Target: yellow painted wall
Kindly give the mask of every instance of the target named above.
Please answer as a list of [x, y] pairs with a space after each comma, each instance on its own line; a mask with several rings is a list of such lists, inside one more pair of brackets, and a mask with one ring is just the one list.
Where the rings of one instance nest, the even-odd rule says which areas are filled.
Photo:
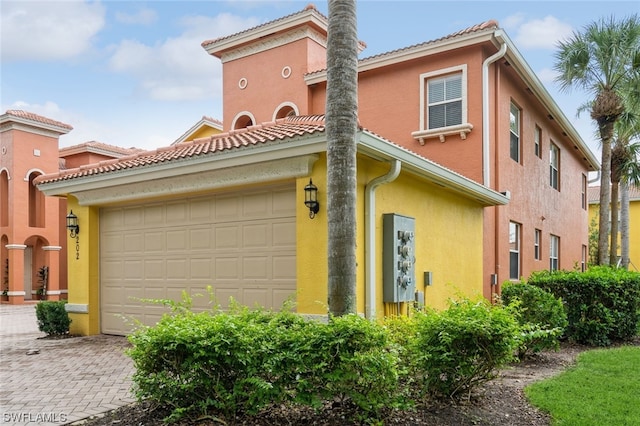
[[94, 207], [80, 206], [74, 197], [68, 197], [68, 210], [72, 210], [77, 217], [80, 229], [77, 242], [69, 237], [67, 257], [68, 269], [68, 304], [88, 305], [88, 313], [70, 313], [71, 323], [70, 330], [71, 334], [91, 335], [100, 333], [99, 277], [99, 210]]
[[[446, 191], [442, 187], [418, 179], [403, 172], [394, 182], [380, 186], [376, 192], [376, 260], [377, 264], [376, 317], [380, 318], [386, 314], [383, 302], [382, 263], [383, 213], [393, 213], [416, 218], [416, 266], [417, 291], [425, 291], [425, 301], [428, 306], [440, 309], [445, 308], [449, 299], [461, 295], [472, 297], [482, 296], [482, 231], [483, 209], [479, 204]], [[320, 212], [311, 220], [304, 205], [303, 187], [308, 183], [308, 176], [297, 180], [298, 205], [297, 245], [298, 313], [327, 314], [327, 267], [326, 159], [324, 155], [315, 163], [311, 177], [319, 190]], [[357, 308], [359, 313], [365, 313], [365, 275], [364, 196], [366, 183], [389, 172], [389, 165], [359, 157], [358, 167], [357, 280]], [[425, 271], [433, 272], [433, 284], [425, 289], [423, 277]]]
[[[631, 200], [629, 207], [629, 221], [630, 225], [629, 244], [630, 270], [640, 271], [640, 200]], [[598, 225], [597, 219], [599, 211], [599, 204], [589, 204], [589, 224], [595, 223], [596, 230]], [[618, 246], [620, 254], [620, 240]]]
[[200, 138], [209, 137], [222, 132], [221, 130], [211, 127], [207, 125], [204, 125], [199, 128], [192, 134], [189, 136], [188, 141], [191, 141]]
[[640, 198], [630, 202], [629, 211], [630, 235], [629, 234], [630, 258], [631, 263], [629, 267], [630, 270], [640, 271]]
[[[449, 299], [461, 296], [475, 297], [482, 295], [482, 228], [483, 208], [477, 203], [447, 191], [439, 186], [402, 172], [394, 182], [380, 186], [376, 192], [376, 317], [381, 318], [395, 306], [383, 306], [382, 236], [383, 213], [394, 213], [415, 218], [416, 289], [424, 292], [427, 306], [444, 309]], [[314, 165], [311, 177], [319, 190], [320, 210], [314, 219], [309, 219], [309, 211], [304, 204], [304, 186], [310, 181], [308, 176], [296, 180], [297, 206], [297, 309], [299, 313], [324, 315], [328, 312], [327, 289], [327, 238], [326, 155], [322, 154]], [[71, 333], [87, 335], [100, 333], [99, 240], [99, 208], [80, 206], [73, 197], [69, 197], [68, 206], [78, 217], [80, 227], [79, 240], [79, 259], [76, 259], [76, 245], [70, 241], [68, 254], [69, 288], [69, 304], [88, 305], [88, 313], [72, 313]], [[389, 171], [390, 165], [359, 156], [357, 198], [357, 311], [363, 315], [365, 311], [365, 228], [364, 197], [366, 184]], [[424, 288], [423, 275], [425, 271], [433, 272], [433, 285]]]

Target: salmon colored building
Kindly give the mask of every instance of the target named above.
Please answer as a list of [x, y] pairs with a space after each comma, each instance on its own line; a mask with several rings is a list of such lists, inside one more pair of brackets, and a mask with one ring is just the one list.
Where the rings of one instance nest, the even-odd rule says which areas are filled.
[[[361, 59], [358, 67], [359, 121], [364, 127], [423, 157], [434, 161], [510, 198], [508, 205], [484, 209], [484, 295], [490, 299], [505, 280], [517, 280], [539, 269], [570, 269], [587, 261], [588, 212], [586, 200], [588, 173], [599, 169], [598, 161], [531, 69], [508, 36], [495, 21], [489, 21], [439, 39]], [[222, 61], [224, 73], [224, 122], [228, 130], [268, 121], [291, 113], [303, 115], [324, 113], [326, 91], [325, 48], [326, 21], [314, 8], [308, 9], [247, 31], [202, 43], [205, 50]]]
[[[310, 5], [302, 11], [230, 36], [203, 42], [203, 49], [223, 63], [223, 133], [179, 142], [169, 147], [37, 178], [38, 188], [48, 195], [66, 197], [80, 224], [78, 260], [69, 255], [69, 307], [76, 333], [128, 333], [131, 326], [122, 317], [152, 324], [165, 312], [160, 306], [145, 304], [144, 299], [179, 299], [182, 292], [203, 293], [212, 285], [215, 302], [226, 308], [230, 297], [245, 305], [278, 308], [291, 299], [300, 314], [327, 315], [326, 135], [325, 120], [327, 18]], [[599, 169], [595, 158], [498, 24], [490, 21], [442, 38], [359, 60], [359, 130], [357, 136], [357, 311], [370, 319], [403, 312], [415, 301], [437, 308], [445, 307], [449, 299], [460, 295], [493, 297], [503, 280], [516, 279], [540, 269], [570, 268], [586, 259], [588, 216], [586, 198], [587, 172]], [[207, 307], [207, 298], [194, 300], [197, 309]]]
[[0, 116], [0, 249], [2, 302], [18, 305], [33, 300], [58, 300], [67, 298], [67, 249], [68, 235], [65, 226], [67, 211], [65, 198], [45, 196], [34, 184], [34, 180], [41, 175], [55, 173], [62, 170], [127, 155], [137, 151], [108, 145], [94, 141], [70, 147], [59, 149], [59, 138], [72, 130], [72, 126], [32, 113], [19, 110], [10, 110]]

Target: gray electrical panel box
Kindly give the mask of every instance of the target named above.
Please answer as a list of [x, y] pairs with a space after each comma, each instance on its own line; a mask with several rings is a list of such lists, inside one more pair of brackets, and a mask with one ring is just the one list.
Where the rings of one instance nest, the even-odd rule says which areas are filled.
[[383, 214], [383, 302], [413, 302], [415, 298], [415, 218], [394, 214]]

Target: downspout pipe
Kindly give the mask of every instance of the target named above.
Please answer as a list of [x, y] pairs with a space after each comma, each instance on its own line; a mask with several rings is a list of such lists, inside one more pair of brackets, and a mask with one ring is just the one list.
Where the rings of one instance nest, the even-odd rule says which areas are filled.
[[483, 184], [487, 187], [491, 188], [490, 183], [490, 144], [489, 139], [490, 135], [489, 128], [490, 119], [489, 110], [489, 66], [494, 62], [503, 57], [507, 51], [507, 43], [502, 39], [501, 32], [497, 34], [497, 38], [502, 44], [499, 51], [485, 60], [482, 66], [482, 108], [483, 130], [482, 138], [483, 146]]
[[376, 231], [375, 233], [376, 205], [375, 192], [378, 186], [394, 181], [399, 175], [401, 168], [401, 162], [396, 159], [391, 162], [391, 168], [389, 172], [370, 181], [365, 188], [365, 317], [371, 320], [375, 320], [376, 314]]

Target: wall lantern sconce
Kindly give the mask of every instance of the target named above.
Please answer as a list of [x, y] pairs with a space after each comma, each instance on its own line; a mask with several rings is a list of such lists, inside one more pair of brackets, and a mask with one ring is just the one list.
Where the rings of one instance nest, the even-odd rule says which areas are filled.
[[71, 209], [71, 211], [66, 217], [66, 226], [70, 233], [70, 237], [76, 239], [76, 260], [80, 259], [79, 258], [79, 230], [78, 219]]
[[317, 200], [317, 196], [318, 188], [313, 184], [311, 178], [309, 182], [304, 188], [305, 194], [305, 203], [306, 207], [310, 210], [309, 216], [312, 220], [314, 218], [316, 213], [318, 213], [320, 206]]
[[70, 236], [71, 238], [75, 238], [79, 233], [79, 229], [78, 220], [77, 216], [74, 214], [72, 210], [71, 210], [69, 214], [66, 217], [67, 228], [70, 232]]

